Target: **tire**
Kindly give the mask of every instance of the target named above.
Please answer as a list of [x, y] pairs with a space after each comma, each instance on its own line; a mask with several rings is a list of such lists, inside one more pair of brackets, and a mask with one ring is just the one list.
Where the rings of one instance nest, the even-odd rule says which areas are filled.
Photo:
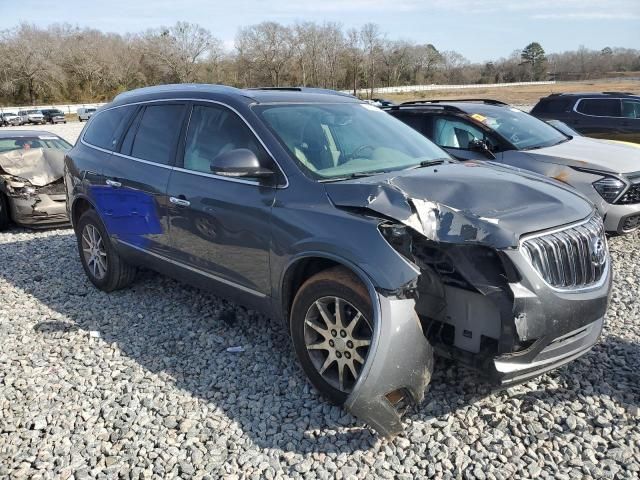
[[[80, 218], [75, 228], [78, 249], [82, 265], [90, 281], [99, 289], [108, 292], [124, 288], [131, 284], [135, 278], [136, 268], [127, 263], [122, 259], [114, 248], [103, 224], [95, 210], [87, 210]], [[97, 239], [98, 234], [102, 242], [98, 242], [102, 249], [101, 254], [95, 256], [103, 259], [104, 263], [95, 261], [91, 262], [90, 256], [87, 250], [90, 245], [88, 241]]]
[[8, 201], [5, 195], [0, 192], [0, 231], [6, 230], [9, 226], [10, 222], [10, 218]]
[[[367, 356], [373, 334], [373, 310], [369, 294], [357, 276], [344, 267], [334, 267], [321, 272], [308, 279], [297, 292], [292, 306], [290, 320], [290, 331], [294, 348], [302, 368], [315, 388], [335, 404], [341, 405], [345, 402], [361, 371]], [[330, 325], [325, 321], [318, 305], [323, 305], [325, 315], [329, 313], [335, 323], [337, 306], [336, 298], [340, 300], [343, 321], [341, 329], [339, 324]], [[343, 371], [341, 380], [339, 372], [341, 367]], [[320, 371], [325, 368], [324, 374]]]

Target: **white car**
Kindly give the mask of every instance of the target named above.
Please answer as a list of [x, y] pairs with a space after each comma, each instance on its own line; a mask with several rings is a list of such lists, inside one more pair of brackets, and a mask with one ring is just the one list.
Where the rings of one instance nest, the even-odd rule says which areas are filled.
[[16, 113], [10, 112], [5, 112], [1, 114], [0, 115], [0, 126], [19, 125], [20, 125], [20, 117], [15, 114]]
[[78, 110], [77, 108], [78, 119], [80, 122], [89, 120], [89, 119], [93, 114], [96, 110], [96, 108], [79, 108]]
[[38, 110], [35, 109], [31, 110], [22, 110], [17, 113], [20, 118], [20, 124], [22, 125], [30, 123], [31, 124], [44, 124], [45, 122], [43, 114]]

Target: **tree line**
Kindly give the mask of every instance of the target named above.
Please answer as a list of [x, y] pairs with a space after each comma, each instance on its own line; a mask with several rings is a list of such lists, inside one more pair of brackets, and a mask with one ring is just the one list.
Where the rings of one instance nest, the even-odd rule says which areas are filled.
[[240, 87], [267, 86], [310, 86], [357, 91], [363, 88], [371, 96], [375, 87], [400, 85], [492, 83], [556, 79], [582, 79], [595, 78], [609, 72], [640, 71], [640, 50], [606, 47], [599, 51], [583, 48], [562, 53], [547, 54], [539, 43], [533, 42], [507, 57], [482, 64], [472, 62], [456, 51], [442, 50], [433, 45], [389, 38], [376, 23], [368, 23], [358, 29], [345, 29], [338, 23], [299, 22], [291, 25], [266, 22], [239, 28], [232, 49], [225, 49], [223, 42], [208, 30], [196, 24], [178, 21], [174, 26], [154, 29], [139, 33], [122, 35], [68, 25], [54, 25], [44, 28], [25, 23], [0, 33], [0, 103], [5, 105], [46, 103], [107, 101], [120, 92], [148, 85], [189, 82], [218, 83]]

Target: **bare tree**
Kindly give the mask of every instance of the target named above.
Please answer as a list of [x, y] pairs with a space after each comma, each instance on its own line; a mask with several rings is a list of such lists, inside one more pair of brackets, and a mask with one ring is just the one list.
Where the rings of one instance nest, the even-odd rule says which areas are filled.
[[378, 25], [373, 23], [367, 23], [362, 28], [360, 33], [362, 41], [362, 45], [366, 59], [365, 63], [369, 89], [369, 98], [373, 97], [373, 91], [375, 87], [376, 73], [377, 73], [376, 66], [377, 68], [376, 62], [382, 49], [383, 35]]
[[274, 22], [264, 22], [257, 25], [246, 27], [240, 30], [239, 35], [236, 39], [236, 49], [238, 49], [238, 41], [240, 38], [243, 55], [260, 68], [269, 73], [271, 77], [271, 84], [274, 86], [280, 86], [283, 72], [290, 60], [293, 54], [292, 37], [290, 29]]
[[[109, 34], [96, 30], [67, 25], [54, 25], [44, 28], [24, 24], [0, 33], [0, 103], [13, 105], [39, 102], [108, 100], [119, 92], [142, 86], [174, 82], [211, 82], [243, 87], [253, 86], [298, 84], [350, 90], [357, 94], [361, 87], [366, 87], [368, 96], [372, 96], [376, 86], [430, 83], [474, 83], [512, 82], [545, 77], [547, 68], [537, 47], [514, 51], [510, 56], [481, 64], [471, 63], [458, 52], [450, 51], [439, 52], [433, 44], [416, 44], [410, 41], [387, 39], [376, 24], [366, 24], [360, 29], [345, 30], [337, 23], [300, 22], [291, 26], [267, 22], [238, 29], [233, 51], [225, 51], [223, 44], [208, 31], [195, 24], [180, 22], [171, 27], [124, 35]], [[640, 50], [612, 47], [594, 50], [581, 47], [575, 50], [546, 55], [552, 77], [561, 80], [589, 79], [613, 72], [640, 71]]]
[[219, 40], [213, 38], [210, 32], [196, 24], [184, 22], [177, 22], [174, 26], [153, 31], [149, 31], [145, 37], [145, 53], [160, 65], [166, 68], [172, 80], [178, 82], [184, 82], [195, 81], [196, 63], [205, 57], [214, 42], [219, 44]]
[[353, 89], [353, 96], [357, 95], [357, 93], [359, 82], [360, 71], [363, 59], [363, 54], [361, 48], [361, 37], [359, 32], [355, 29], [351, 29], [347, 31], [346, 40], [346, 49], [345, 56], [347, 60]]

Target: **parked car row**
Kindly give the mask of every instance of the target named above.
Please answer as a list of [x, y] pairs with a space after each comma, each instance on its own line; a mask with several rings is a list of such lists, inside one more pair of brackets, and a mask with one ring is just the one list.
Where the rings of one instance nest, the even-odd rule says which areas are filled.
[[58, 123], [66, 123], [66, 119], [64, 113], [57, 109], [44, 109], [38, 110], [35, 109], [31, 110], [20, 110], [17, 114], [12, 112], [4, 112], [0, 114], [0, 126], [18, 126], [28, 124], [41, 125], [39, 124], [49, 123], [53, 124]]
[[[132, 284], [138, 266], [150, 268], [219, 294], [283, 322], [304, 372], [319, 392], [361, 418], [386, 437], [402, 431], [402, 415], [409, 406], [419, 404], [431, 379], [434, 354], [444, 355], [476, 369], [499, 387], [519, 383], [572, 361], [589, 351], [601, 334], [613, 280], [605, 230], [623, 235], [640, 228], [640, 149], [578, 136], [497, 101], [485, 100], [411, 102], [380, 107], [337, 92], [304, 88], [242, 90], [212, 85], [149, 87], [122, 94], [92, 115], [73, 148], [66, 152], [64, 171], [66, 213], [76, 233], [79, 256], [86, 275], [97, 288], [109, 292]], [[41, 194], [26, 172], [11, 171], [37, 144], [13, 154], [23, 143], [14, 139], [7, 159], [0, 163], [16, 199]], [[45, 207], [37, 212], [43, 219], [49, 213]]]
[[[35, 125], [48, 123], [52, 124], [63, 123], [67, 122], [64, 112], [58, 109], [50, 108], [52, 109], [41, 109], [21, 110], [16, 113], [12, 112], [6, 112], [0, 113], [0, 126], [19, 126], [29, 124]], [[96, 110], [96, 108], [86, 108], [82, 107], [77, 109], [78, 121], [82, 122], [88, 120]]]

